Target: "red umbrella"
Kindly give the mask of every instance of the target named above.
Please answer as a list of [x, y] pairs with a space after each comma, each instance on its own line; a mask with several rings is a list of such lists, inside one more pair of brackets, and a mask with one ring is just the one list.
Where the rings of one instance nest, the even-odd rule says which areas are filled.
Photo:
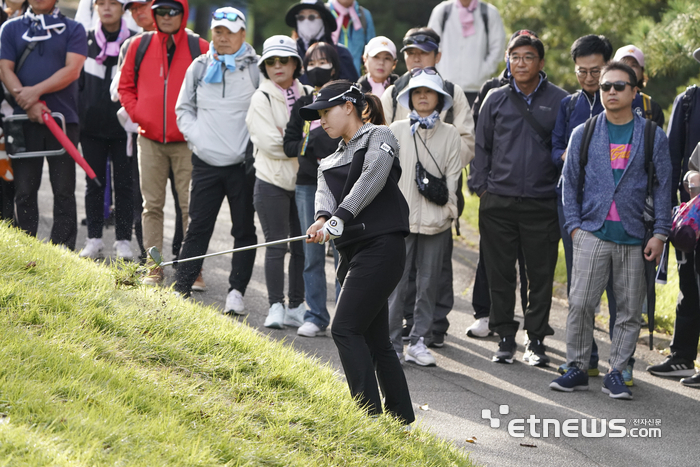
[[95, 172], [93, 170], [79, 152], [75, 146], [55, 121], [49, 112], [42, 110], [42, 117], [45, 124], [58, 141], [75, 161], [77, 163], [82, 167], [90, 179], [100, 187], [101, 187], [101, 183], [97, 180]]

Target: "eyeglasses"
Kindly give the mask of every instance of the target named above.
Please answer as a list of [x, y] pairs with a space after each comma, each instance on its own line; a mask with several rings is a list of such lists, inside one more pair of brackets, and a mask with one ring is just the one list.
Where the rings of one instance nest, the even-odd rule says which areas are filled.
[[240, 18], [242, 19], [239, 14], [231, 12], [214, 12], [211, 17], [215, 20], [221, 20], [226, 19], [233, 22], [239, 19]]
[[424, 73], [428, 75], [439, 75], [439, 74], [436, 68], [432, 66], [427, 67], [423, 68], [417, 67], [411, 69], [410, 74], [411, 72], [411, 77], [415, 77], [421, 74], [422, 73]]
[[155, 14], [158, 16], [164, 17], [166, 16], [175, 17], [184, 13], [182, 11], [177, 9], [164, 7], [165, 8], [158, 8], [154, 9]]
[[312, 22], [316, 20], [321, 18], [319, 15], [311, 14], [307, 16], [303, 15], [296, 15], [296, 20], [301, 22], [307, 20]]
[[589, 75], [594, 79], [598, 79], [601, 73], [601, 69], [584, 70], [586, 69], [578, 69], [574, 72], [581, 78], [584, 78]]
[[624, 91], [627, 85], [633, 86], [631, 83], [623, 81], [617, 81], [613, 83], [607, 81], [603, 83], [600, 83], [600, 87], [603, 92], [609, 92], [614, 86], [615, 91], [620, 92]]
[[[343, 98], [345, 96], [353, 91], [360, 94], [361, 95], [363, 95], [363, 93], [359, 87], [355, 84], [352, 84], [350, 88], [344, 92], [336, 96], [329, 99], [328, 98], [328, 102]], [[349, 98], [349, 97], [344, 100], [350, 100], [354, 103], [356, 103], [356, 99], [354, 98]]]
[[405, 46], [410, 45], [420, 44], [427, 43], [431, 43], [437, 46], [436, 40], [432, 37], [427, 35], [422, 34], [413, 35], [403, 39], [403, 43]]
[[279, 61], [281, 65], [285, 65], [289, 62], [290, 58], [291, 57], [285, 56], [287, 57], [271, 57], [264, 60], [264, 63], [268, 66], [274, 66], [277, 61]]
[[526, 54], [528, 55], [520, 56], [509, 56], [509, 60], [511, 64], [515, 64], [522, 61], [524, 64], [529, 65], [533, 63], [538, 57], [536, 55], [530, 54]]

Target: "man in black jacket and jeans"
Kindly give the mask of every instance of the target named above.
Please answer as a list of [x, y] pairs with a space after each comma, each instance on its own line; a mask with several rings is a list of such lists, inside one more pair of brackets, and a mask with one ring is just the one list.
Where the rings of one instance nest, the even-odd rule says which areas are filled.
[[514, 318], [516, 280], [515, 267], [519, 244], [523, 249], [529, 284], [529, 304], [524, 313], [524, 327], [529, 335], [523, 360], [532, 365], [545, 366], [549, 363], [542, 340], [554, 332], [548, 323], [552, 294], [552, 286], [558, 251], [559, 233], [555, 191], [557, 172], [551, 161], [551, 132], [555, 124], [559, 103], [568, 93], [549, 82], [542, 70], [544, 66], [544, 46], [539, 39], [523, 34], [510, 42], [508, 50], [512, 78], [509, 85], [491, 92], [482, 105], [476, 133], [476, 153], [471, 169], [469, 188], [481, 198], [479, 213], [482, 248], [491, 295], [489, 328], [500, 335], [499, 350], [492, 359], [501, 363], [512, 363], [516, 347], [515, 337], [519, 324]]

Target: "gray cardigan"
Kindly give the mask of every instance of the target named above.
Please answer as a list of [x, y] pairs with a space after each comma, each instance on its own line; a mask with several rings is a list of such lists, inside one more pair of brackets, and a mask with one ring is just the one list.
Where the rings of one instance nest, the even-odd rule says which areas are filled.
[[[615, 186], [610, 159], [610, 146], [606, 114], [604, 111], [597, 121], [589, 149], [588, 162], [586, 166], [582, 205], [577, 204], [577, 193], [580, 171], [579, 154], [584, 125], [579, 125], [572, 134], [562, 176], [564, 213], [566, 221], [565, 228], [569, 234], [577, 227], [590, 232], [595, 232], [601, 228], [614, 199], [624, 229], [629, 235], [644, 239], [643, 211], [646, 193], [647, 175], [644, 165], [644, 138], [645, 118], [634, 114], [634, 129], [630, 159], [619, 183]], [[658, 182], [655, 186], [653, 193], [655, 212], [654, 234], [669, 235], [671, 226], [671, 165], [667, 137], [661, 128], [657, 126], [654, 144], [653, 161]]]

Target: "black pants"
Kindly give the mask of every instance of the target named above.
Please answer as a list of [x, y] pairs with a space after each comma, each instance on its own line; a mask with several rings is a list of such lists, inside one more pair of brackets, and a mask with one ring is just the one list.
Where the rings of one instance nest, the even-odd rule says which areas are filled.
[[342, 286], [336, 306], [336, 311], [332, 326], [332, 335], [338, 350], [352, 396], [372, 415], [382, 413], [382, 403], [379, 386], [385, 398], [386, 410], [407, 424], [415, 420], [407, 383], [399, 360], [394, 350], [389, 336], [388, 313], [388, 298], [401, 278], [405, 263], [405, 243], [402, 235], [397, 233], [380, 236], [339, 249], [338, 279]]
[[14, 220], [14, 202], [15, 188], [14, 181], [10, 182], [0, 179], [0, 220], [8, 220], [12, 223]]
[[[142, 216], [143, 208], [143, 200], [140, 188], [140, 180], [138, 158], [138, 147], [135, 136], [133, 139], [132, 176], [133, 204], [133, 231], [140, 249], [142, 258], [146, 258], [146, 252], [143, 243]], [[169, 175], [172, 196], [174, 200], [176, 215], [174, 236], [172, 242], [172, 254], [177, 258], [180, 251], [184, 236], [182, 225], [182, 212], [180, 208], [177, 192], [175, 185], [173, 173], [171, 169]]]
[[[472, 303], [474, 311], [474, 319], [487, 318], [490, 314], [491, 300], [482, 246], [480, 241], [479, 250], [479, 259], [477, 265], [473, 290]], [[518, 248], [518, 264], [520, 280], [520, 291], [521, 305], [523, 310], [527, 310], [528, 300], [528, 284], [524, 256], [521, 248]]]
[[[700, 279], [700, 261], [699, 246], [694, 252], [686, 254], [686, 264], [678, 264], [679, 288], [682, 296], [677, 305], [673, 339], [670, 346], [671, 352], [682, 358], [690, 360], [695, 360], [697, 356], [697, 350], [700, 333], [700, 298], [698, 294]], [[682, 254], [677, 251], [677, 258], [680, 262]]]
[[[234, 238], [234, 249], [257, 244], [254, 220], [253, 196], [254, 176], [246, 176], [244, 164], [220, 167], [209, 165], [193, 154], [192, 159], [193, 168], [192, 172], [189, 207], [189, 223], [179, 258], [183, 259], [206, 254], [220, 208], [224, 198], [228, 199], [232, 225], [231, 234]], [[229, 278], [229, 291], [235, 289], [244, 294], [251, 277], [257, 250], [250, 250], [231, 255], [231, 272]], [[177, 281], [174, 289], [188, 296], [202, 266], [203, 260], [180, 263], [176, 272]]]
[[87, 221], [88, 238], [101, 238], [104, 224], [104, 200], [106, 181], [106, 171], [108, 160], [111, 161], [115, 212], [115, 232], [116, 240], [131, 240], [133, 217], [132, 173], [131, 160], [126, 154], [126, 138], [120, 139], [104, 139], [81, 133], [81, 144], [84, 158], [93, 169], [101, 185], [99, 186], [86, 176], [85, 206]]
[[514, 318], [516, 283], [516, 262], [520, 245], [524, 256], [529, 288], [529, 302], [524, 314], [524, 327], [530, 337], [540, 339], [555, 333], [548, 323], [552, 299], [552, 289], [560, 236], [557, 212], [556, 199], [517, 198], [496, 195], [487, 192], [480, 198], [479, 221], [482, 248], [490, 290], [491, 304], [489, 328], [501, 336], [514, 336], [520, 324]]
[[[77, 231], [77, 212], [75, 196], [76, 170], [74, 160], [67, 154], [62, 155], [46, 157], [49, 167], [49, 174], [53, 195], [53, 224], [49, 239], [52, 243], [67, 246], [70, 250], [75, 250]], [[15, 183], [15, 221], [17, 226], [31, 236], [36, 236], [39, 222], [38, 191], [41, 183], [44, 157], [21, 158], [12, 160]], [[60, 145], [45, 125], [26, 121], [23, 125], [27, 152], [42, 151], [60, 149]], [[65, 128], [68, 138], [77, 146], [79, 138], [79, 125], [68, 123]]]

